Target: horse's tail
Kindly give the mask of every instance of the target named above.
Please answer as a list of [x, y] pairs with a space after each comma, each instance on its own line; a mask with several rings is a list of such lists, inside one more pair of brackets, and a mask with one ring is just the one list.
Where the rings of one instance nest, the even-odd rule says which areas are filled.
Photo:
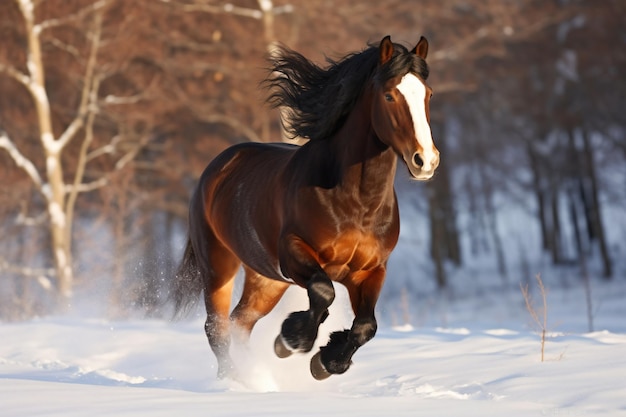
[[200, 295], [203, 289], [203, 282], [197, 258], [192, 246], [190, 238], [188, 238], [183, 257], [177, 272], [174, 277], [170, 291], [170, 299], [174, 304], [174, 318], [178, 319], [186, 317], [192, 311], [199, 301]]

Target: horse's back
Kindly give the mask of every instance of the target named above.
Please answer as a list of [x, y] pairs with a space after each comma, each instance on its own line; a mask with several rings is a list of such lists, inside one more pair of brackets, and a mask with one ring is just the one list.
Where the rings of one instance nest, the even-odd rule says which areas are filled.
[[214, 175], [218, 172], [231, 171], [235, 171], [245, 168], [245, 164], [250, 163], [260, 162], [264, 160], [271, 160], [275, 162], [287, 161], [293, 152], [299, 148], [298, 146], [284, 143], [270, 143], [244, 142], [228, 147], [214, 158], [207, 166], [200, 179], [200, 183], [206, 181], [205, 177]]
[[228, 148], [216, 157], [207, 167], [201, 177], [192, 202], [199, 220], [207, 225], [218, 240], [239, 258], [243, 262], [263, 275], [279, 279], [277, 255], [273, 250], [280, 230], [280, 207], [284, 188], [283, 179], [284, 170], [298, 146], [281, 143], [242, 143]]
[[263, 143], [249, 142], [231, 146], [222, 152], [211, 161], [202, 174], [198, 184], [198, 191], [210, 192], [214, 187], [216, 192], [222, 192], [222, 189], [230, 186], [249, 187], [253, 190], [257, 189], [277, 174], [280, 169], [288, 162], [292, 155], [298, 147], [294, 145], [279, 143]]

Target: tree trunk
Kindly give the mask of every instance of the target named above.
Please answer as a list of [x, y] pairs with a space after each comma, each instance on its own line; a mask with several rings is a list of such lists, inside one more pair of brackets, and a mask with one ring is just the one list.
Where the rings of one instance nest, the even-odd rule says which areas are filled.
[[[445, 261], [450, 260], [457, 266], [461, 264], [461, 253], [452, 193], [448, 165], [444, 156], [441, 161], [436, 174], [426, 185], [428, 193], [429, 205], [429, 214], [431, 234], [431, 255], [435, 265], [437, 286], [444, 289], [447, 285], [447, 278], [445, 268]], [[438, 146], [442, 154], [445, 155], [445, 134], [440, 136]]]
[[531, 141], [529, 139], [526, 143], [526, 147], [531, 170], [533, 178], [532, 183], [533, 189], [537, 202], [537, 207], [538, 211], [537, 215], [540, 223], [542, 249], [547, 252], [550, 247], [548, 217], [546, 211], [546, 202], [543, 184], [540, 161]]
[[487, 222], [489, 231], [495, 248], [498, 271], [504, 284], [508, 284], [508, 270], [507, 270], [503, 244], [498, 231], [497, 220], [497, 211], [493, 203], [493, 198], [491, 194], [486, 194], [486, 198]]
[[486, 216], [487, 229], [493, 243], [496, 254], [496, 260], [499, 273], [504, 284], [508, 283], [508, 275], [504, 253], [503, 245], [498, 231], [497, 220], [497, 211], [494, 202], [494, 188], [485, 170], [484, 164], [478, 164], [476, 170], [478, 173], [482, 188], [481, 193], [484, 200], [484, 209]]
[[[435, 201], [431, 198], [429, 202], [429, 212], [431, 235], [431, 255], [435, 268], [435, 277], [438, 289], [443, 289], [447, 287], [447, 276], [445, 268], [445, 255], [444, 257], [445, 234], [442, 228], [442, 222], [439, 220], [440, 212]], [[428, 193], [432, 195], [434, 193]]]
[[[40, 36], [42, 29], [41, 24], [35, 26], [34, 5], [33, 0], [16, 1], [23, 16], [27, 41], [27, 61], [28, 75], [23, 74], [15, 77], [28, 89], [35, 105], [39, 130], [39, 136], [45, 159], [45, 182], [38, 184], [46, 200], [49, 223], [52, 255], [56, 272], [58, 296], [60, 305], [66, 307], [71, 297], [74, 279], [72, 256], [72, 230], [73, 210], [78, 186], [81, 182], [84, 170], [79, 169], [76, 174], [73, 190], [68, 198], [62, 163], [62, 152], [84, 124], [84, 118], [88, 111], [87, 107], [94, 91], [93, 76], [100, 36], [102, 14], [97, 12], [94, 22], [94, 30], [91, 34], [91, 43], [90, 52], [87, 62], [81, 100], [76, 117], [59, 138], [55, 138], [52, 123], [52, 116], [49, 99], [45, 84], [45, 71], [42, 56]], [[86, 151], [87, 144], [82, 151]]]
[[73, 283], [72, 255], [70, 238], [67, 232], [68, 223], [65, 212], [65, 191], [60, 162], [60, 158], [48, 155], [48, 166], [51, 165], [50, 160], [54, 161], [53, 164], [58, 166], [55, 168], [48, 168], [47, 170], [51, 192], [46, 196], [48, 199], [48, 211], [50, 218], [50, 228], [57, 281], [60, 302], [64, 305], [71, 298]]
[[50, 217], [50, 233], [53, 256], [57, 278], [57, 286], [61, 305], [66, 305], [71, 295], [73, 280], [71, 246], [67, 231], [68, 224], [65, 211], [66, 205], [65, 199], [66, 195], [61, 156], [63, 144], [54, 138], [49, 100], [45, 87], [45, 79], [39, 35], [40, 29], [34, 27], [34, 5], [28, 1], [20, 1], [18, 4], [24, 18], [28, 44], [28, 52], [27, 65], [30, 75], [26, 84], [35, 104], [39, 127], [40, 138], [46, 160], [46, 170], [47, 184], [43, 185], [42, 191], [46, 199], [48, 213]]
[[555, 265], [562, 263], [563, 259], [562, 249], [560, 216], [559, 205], [559, 193], [556, 184], [551, 184], [549, 200], [550, 208], [549, 215], [550, 213], [550, 220], [551, 226], [548, 237], [550, 252], [552, 256], [552, 260]]
[[[577, 190], [571, 190], [569, 194], [569, 200], [570, 214], [572, 221], [576, 246], [578, 254], [578, 261], [580, 268], [585, 290], [585, 297], [588, 326], [588, 332], [594, 332], [593, 308], [590, 277], [588, 271], [586, 255], [587, 251], [582, 238], [582, 233], [579, 224], [579, 212], [585, 210], [584, 206], [584, 202], [581, 197], [579, 202]], [[577, 207], [583, 206], [582, 210]]]
[[597, 238], [603, 265], [603, 277], [609, 279], [613, 276], [612, 264], [604, 231], [602, 215], [598, 193], [598, 182], [597, 178], [594, 158], [589, 136], [587, 131], [584, 128], [582, 133], [583, 145], [584, 164], [590, 184], [589, 190], [591, 195], [589, 207], [586, 210], [586, 214], [589, 219], [593, 229], [593, 235]]

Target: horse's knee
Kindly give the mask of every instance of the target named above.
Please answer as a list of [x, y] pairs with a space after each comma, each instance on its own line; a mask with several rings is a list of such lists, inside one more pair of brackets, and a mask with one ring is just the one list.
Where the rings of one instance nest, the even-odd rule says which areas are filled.
[[313, 276], [307, 285], [307, 289], [312, 308], [315, 309], [317, 308], [325, 310], [331, 305], [335, 298], [335, 292], [333, 284], [329, 277], [323, 274]]

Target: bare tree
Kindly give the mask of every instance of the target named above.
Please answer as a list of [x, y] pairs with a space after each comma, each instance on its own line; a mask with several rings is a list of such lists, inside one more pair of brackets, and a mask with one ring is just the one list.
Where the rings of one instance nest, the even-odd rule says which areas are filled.
[[[38, 155], [29, 156], [19, 149], [28, 143], [23, 132], [17, 131], [11, 134], [6, 131], [0, 132], [0, 146], [30, 180], [45, 202], [58, 295], [63, 303], [67, 303], [71, 297], [74, 280], [72, 243], [72, 228], [75, 216], [75, 208], [78, 195], [104, 186], [107, 182], [106, 174], [91, 181], [85, 181], [87, 164], [93, 161], [104, 150], [109, 153], [118, 146], [119, 137], [94, 150], [94, 123], [101, 106], [99, 91], [103, 75], [97, 71], [99, 50], [102, 40], [103, 16], [109, 2], [105, 0], [83, 2], [78, 9], [62, 8], [63, 14], [48, 16], [43, 12], [44, 19], [38, 18], [38, 3], [28, 0], [16, 0], [15, 4], [22, 19], [20, 32], [25, 50], [21, 53], [25, 62], [0, 61], [0, 74], [10, 77], [25, 89], [35, 110], [35, 123], [37, 127]], [[46, 80], [46, 72], [54, 64], [44, 56], [44, 45], [59, 48], [73, 57], [79, 69], [79, 79], [70, 80], [80, 85], [75, 107], [69, 111], [70, 119], [65, 123], [54, 114], [59, 111], [51, 98], [50, 87]], [[54, 31], [69, 25], [85, 26], [85, 35], [82, 40], [84, 47], [67, 44]], [[137, 153], [134, 149], [122, 154], [114, 168], [120, 168]], [[19, 43], [10, 46], [15, 48]]]
[[[99, 11], [104, 5], [103, 0], [88, 7], [95, 13], [91, 36], [88, 61], [85, 69], [83, 88], [80, 101], [73, 120], [59, 136], [54, 133], [49, 95], [46, 90], [44, 61], [42, 56], [41, 35], [47, 29], [62, 24], [62, 20], [49, 20], [37, 22], [35, 16], [35, 4], [29, 0], [17, 0], [17, 4], [22, 15], [26, 40], [26, 71], [22, 71], [8, 63], [0, 63], [0, 71], [11, 77], [25, 87], [31, 96], [36, 110], [40, 144], [45, 160], [45, 177], [31, 160], [24, 156], [5, 131], [0, 138], [0, 147], [6, 150], [16, 163], [28, 176], [46, 200], [53, 255], [58, 285], [59, 294], [66, 299], [71, 295], [73, 280], [71, 241], [71, 225], [73, 210], [73, 203], [83, 176], [78, 172], [72, 187], [67, 186], [64, 176], [63, 152], [85, 124], [87, 117], [91, 112], [89, 105], [93, 99], [94, 88], [96, 84], [93, 77], [100, 34], [101, 15]], [[87, 13], [85, 9], [76, 13], [80, 14]]]

